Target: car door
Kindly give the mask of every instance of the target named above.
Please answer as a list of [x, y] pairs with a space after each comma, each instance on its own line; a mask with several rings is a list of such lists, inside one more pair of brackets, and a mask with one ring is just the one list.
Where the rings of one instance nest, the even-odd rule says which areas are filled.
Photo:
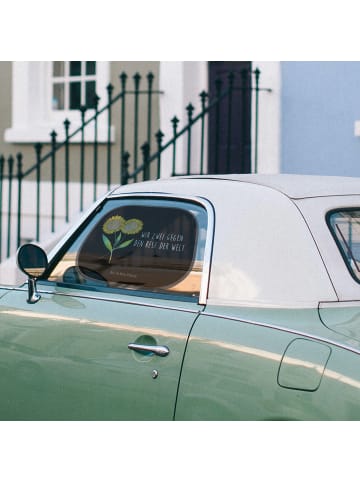
[[[359, 418], [359, 411], [354, 402], [357, 396], [358, 375], [352, 380], [340, 371], [355, 356], [327, 342], [328, 330], [321, 325], [316, 307], [307, 309], [294, 309], [209, 306], [198, 318], [191, 332], [182, 371], [175, 416], [176, 420], [318, 420]], [[305, 335], [310, 326], [319, 336]], [[334, 396], [341, 392], [342, 399], [334, 404]], [[341, 362], [332, 363], [333, 359], [346, 360]]]
[[25, 290], [13, 290], [3, 297], [0, 312], [0, 372], [1, 380], [0, 419], [71, 420], [168, 420], [173, 419], [182, 362], [189, 333], [202, 307], [199, 299], [201, 288], [206, 237], [207, 215], [206, 209], [197, 203], [157, 198], [134, 198], [110, 199], [80, 227], [54, 257], [44, 280], [37, 283], [41, 298], [37, 303], [28, 304]]

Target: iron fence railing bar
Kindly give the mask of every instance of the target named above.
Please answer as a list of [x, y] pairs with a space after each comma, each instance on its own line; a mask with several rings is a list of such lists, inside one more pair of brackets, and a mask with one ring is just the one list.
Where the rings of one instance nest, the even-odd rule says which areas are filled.
[[164, 135], [160, 130], [156, 133], [157, 147], [158, 156], [157, 159], [157, 177], [160, 178], [161, 172], [161, 156], [162, 148], [161, 150], [162, 139], [164, 136]]
[[151, 117], [152, 111], [152, 96], [153, 90], [152, 92], [152, 87], [154, 76], [151, 72], [147, 75], [148, 85], [148, 116], [147, 127], [148, 125], [147, 134], [147, 141], [149, 145], [149, 146], [151, 150], [151, 131], [152, 133], [151, 126], [152, 128], [151, 123], [152, 115]]
[[[3, 216], [2, 217], [3, 209], [3, 190], [4, 170], [5, 158], [2, 154], [0, 157], [0, 230], [2, 235], [2, 222]], [[2, 260], [2, 236], [1, 234], [0, 237], [0, 263]]]
[[258, 172], [258, 124], [259, 102], [259, 83], [260, 71], [258, 68], [253, 72], [255, 76], [255, 127], [254, 158], [254, 173]]
[[124, 155], [125, 149], [125, 122], [126, 100], [126, 86], [127, 76], [125, 72], [124, 72], [120, 75], [121, 87], [121, 91], [122, 95], [121, 100], [121, 114], [120, 137], [120, 161], [122, 160]]
[[36, 219], [36, 236], [35, 238], [37, 242], [40, 240], [40, 193], [41, 171], [41, 152], [43, 145], [40, 143], [36, 143], [35, 146], [37, 162], [36, 165], [36, 215], [35, 213]]
[[69, 130], [70, 122], [67, 118], [64, 122], [66, 140], [64, 145], [65, 147], [65, 218], [66, 222], [69, 222], [69, 185], [70, 179], [69, 181], [70, 176], [69, 169], [69, 159], [70, 161], [69, 152]]
[[139, 133], [139, 89], [141, 78], [140, 74], [136, 73], [133, 77], [135, 86], [134, 101], [134, 139], [133, 158], [134, 167], [136, 170], [138, 163], [138, 145], [139, 139], [138, 141]]
[[127, 176], [128, 176], [129, 161], [130, 155], [126, 150], [123, 156], [121, 166], [122, 166], [121, 175], [121, 184], [127, 184], [128, 180]]
[[[242, 86], [241, 91], [243, 100], [242, 101], [242, 107], [243, 113], [242, 111], [243, 118], [246, 118], [247, 109], [246, 94], [246, 90], [248, 79], [248, 71], [245, 69], [241, 71]], [[247, 148], [246, 137], [246, 124], [245, 126], [243, 122], [242, 125], [242, 130], [241, 134], [242, 142], [242, 158], [245, 159], [247, 158], [247, 154], [246, 152]]]
[[81, 113], [82, 125], [81, 133], [80, 152], [80, 209], [81, 213], [83, 211], [84, 199], [84, 188], [85, 158], [85, 130], [84, 125], [86, 109], [86, 106], [81, 106], [80, 109]]
[[176, 150], [177, 130], [177, 126], [179, 122], [179, 119], [175, 116], [174, 116], [171, 121], [173, 125], [173, 141], [172, 146], [173, 144], [172, 161], [172, 176], [175, 176], [176, 170]]
[[203, 174], [204, 170], [204, 160], [205, 138], [205, 119], [206, 101], [208, 94], [204, 91], [203, 90], [200, 94], [201, 104], [201, 135], [200, 156], [200, 174]]
[[229, 85], [228, 106], [228, 116], [227, 123], [228, 121], [227, 137], [226, 156], [226, 160], [227, 172], [230, 172], [231, 154], [232, 127], [232, 108], [233, 96], [232, 96], [234, 77], [234, 73], [230, 71], [228, 78]]
[[108, 99], [108, 111], [107, 140], [106, 144], [107, 148], [106, 156], [107, 166], [107, 184], [108, 190], [110, 190], [111, 180], [111, 174], [112, 152], [112, 141], [111, 134], [112, 112], [112, 107], [113, 103], [112, 96], [113, 88], [112, 84], [107, 85]]
[[220, 94], [221, 93], [222, 81], [221, 79], [217, 79], [215, 82], [216, 98], [218, 101], [216, 102], [215, 117], [215, 172], [218, 172], [219, 157], [220, 135], [220, 103], [221, 99]]
[[12, 155], [8, 158], [8, 209], [7, 230], [8, 234], [7, 245], [7, 257], [10, 257], [11, 241], [11, 218], [12, 196], [12, 191], [13, 171], [14, 159]]
[[187, 174], [190, 174], [191, 168], [191, 135], [192, 131], [191, 131], [193, 123], [192, 118], [193, 113], [194, 109], [194, 107], [190, 102], [186, 108], [188, 114], [188, 118], [187, 120], [188, 124], [187, 135], [187, 164], [186, 162], [187, 168]]
[[149, 159], [150, 147], [148, 143], [146, 141], [141, 147], [143, 155], [143, 164], [142, 168], [143, 172], [143, 180], [145, 181], [149, 179], [149, 166], [150, 162]]
[[56, 153], [55, 149], [56, 145], [56, 137], [57, 135], [55, 131], [52, 131], [51, 135], [52, 139], [52, 146], [54, 149], [52, 150], [51, 163], [51, 232], [55, 232], [55, 200], [56, 166]]
[[17, 159], [17, 168], [18, 190], [17, 211], [17, 240], [16, 247], [19, 248], [21, 243], [21, 215], [22, 209], [21, 211], [22, 197], [22, 161], [23, 157], [21, 153], [18, 153], [16, 157]]
[[[96, 115], [94, 122], [94, 132], [93, 155], [93, 201], [95, 201], [97, 197], [98, 170], [98, 116]], [[100, 98], [96, 95], [95, 94], [94, 101], [96, 114], [98, 111], [98, 105]]]

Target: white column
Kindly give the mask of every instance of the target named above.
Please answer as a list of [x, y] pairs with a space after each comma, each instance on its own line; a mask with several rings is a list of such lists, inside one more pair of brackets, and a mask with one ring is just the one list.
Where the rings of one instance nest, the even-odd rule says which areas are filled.
[[[187, 114], [186, 107], [190, 102], [195, 108], [193, 118], [200, 112], [200, 99], [199, 95], [202, 90], [207, 90], [208, 79], [207, 78], [207, 62], [198, 62], [168, 61], [160, 63], [160, 89], [164, 92], [160, 98], [160, 129], [165, 135], [163, 139], [163, 144], [166, 144], [173, 136], [173, 126], [170, 120], [175, 116], [179, 119], [178, 132], [187, 124]], [[187, 160], [187, 136], [186, 135], [176, 142], [176, 173], [185, 173]], [[172, 169], [172, 157], [173, 151], [171, 146], [165, 152], [162, 157], [161, 177], [167, 177], [171, 175]], [[200, 139], [194, 129], [192, 137], [192, 151], [191, 162], [193, 169], [196, 169], [198, 163], [200, 152]]]
[[[257, 67], [260, 71], [260, 88], [270, 88], [272, 92], [259, 91], [258, 131], [258, 173], [279, 173], [280, 169], [281, 151], [280, 152], [281, 140], [281, 77], [280, 62], [262, 61], [252, 61], [252, 67], [254, 71]], [[254, 167], [255, 143], [255, 95], [252, 99], [252, 161]]]

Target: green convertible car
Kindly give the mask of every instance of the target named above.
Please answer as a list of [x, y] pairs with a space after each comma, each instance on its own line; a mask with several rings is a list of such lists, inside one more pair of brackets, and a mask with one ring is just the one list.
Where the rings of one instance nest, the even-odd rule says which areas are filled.
[[82, 219], [48, 255], [38, 245], [26, 244], [18, 250], [18, 266], [28, 277], [27, 283], [17, 287], [0, 287], [0, 420], [360, 420], [360, 179], [293, 175], [230, 175], [225, 176], [197, 176], [139, 183], [117, 188], [98, 201]]

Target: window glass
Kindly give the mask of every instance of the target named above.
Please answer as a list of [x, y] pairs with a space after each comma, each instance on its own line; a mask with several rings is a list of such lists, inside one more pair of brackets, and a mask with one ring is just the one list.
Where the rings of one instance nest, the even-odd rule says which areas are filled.
[[62, 257], [52, 269], [48, 279], [52, 281], [100, 288], [142, 290], [160, 293], [174, 293], [194, 297], [199, 296], [207, 227], [207, 211], [199, 204], [168, 200], [151, 200], [135, 199], [127, 200], [108, 200], [99, 213], [87, 225]]
[[81, 86], [80, 82], [71, 82], [70, 85], [70, 109], [79, 109], [81, 105]]
[[64, 62], [58, 61], [54, 61], [53, 64], [53, 76], [55, 77], [64, 76]]
[[54, 61], [52, 64], [52, 110], [77, 110], [83, 105], [90, 109], [95, 108], [95, 97], [97, 86], [97, 79], [96, 74], [97, 70], [96, 61]]
[[81, 74], [81, 61], [70, 61], [70, 76], [80, 76]]
[[86, 75], [95, 75], [96, 73], [96, 62], [94, 61], [87, 61], [86, 64]]
[[360, 282], [360, 208], [358, 209], [347, 209], [334, 211], [328, 214], [328, 223], [335, 240], [348, 267], [348, 268], [356, 281]]
[[62, 83], [58, 83], [53, 85], [53, 89], [52, 106], [54, 110], [63, 110], [64, 108], [64, 84]]
[[86, 82], [86, 107], [89, 108], [95, 108], [95, 94], [96, 96], [95, 87], [96, 89], [95, 81], [89, 81], [91, 82]]

